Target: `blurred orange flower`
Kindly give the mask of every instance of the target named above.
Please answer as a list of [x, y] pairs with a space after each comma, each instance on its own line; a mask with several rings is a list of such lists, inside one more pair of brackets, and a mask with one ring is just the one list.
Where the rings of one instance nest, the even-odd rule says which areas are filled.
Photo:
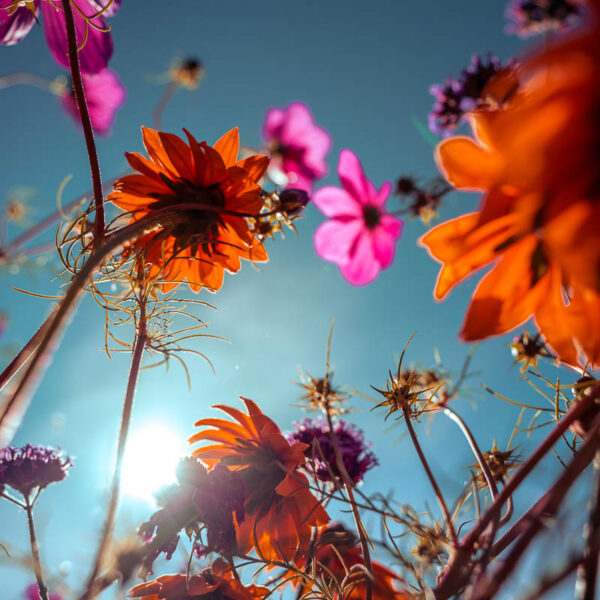
[[[314, 558], [316, 566], [315, 576], [324, 582], [334, 598], [342, 598], [346, 600], [363, 600], [366, 595], [365, 580], [367, 576], [361, 547], [355, 535], [338, 522], [319, 531], [315, 546]], [[410, 598], [408, 593], [397, 588], [397, 584], [402, 580], [399, 576], [379, 562], [372, 561], [373, 575], [373, 600], [402, 600]], [[303, 584], [302, 589], [302, 595], [309, 593], [310, 588]], [[294, 576], [290, 571], [289, 576]]]
[[140, 173], [122, 177], [115, 184], [115, 191], [106, 198], [132, 215], [131, 222], [138, 221], [154, 211], [177, 208], [177, 217], [165, 215], [165, 222], [137, 241], [127, 253], [136, 253], [138, 268], [148, 266], [147, 278], [162, 282], [162, 291], [167, 292], [186, 279], [192, 290], [197, 291], [203, 286], [214, 292], [222, 286], [225, 269], [235, 273], [240, 269], [240, 258], [255, 261], [267, 261], [267, 255], [262, 245], [251, 232], [247, 218], [260, 212], [263, 202], [259, 181], [268, 166], [269, 158], [258, 154], [237, 161], [239, 145], [238, 129], [234, 128], [222, 137], [211, 147], [205, 142], [198, 143], [187, 130], [188, 145], [177, 136], [142, 127], [143, 140], [149, 159], [135, 153], [125, 153], [131, 167]]
[[206, 427], [191, 437], [190, 442], [215, 442], [197, 449], [192, 453], [211, 468], [220, 463], [237, 472], [246, 484], [245, 516], [238, 527], [237, 540], [240, 553], [246, 554], [254, 546], [258, 555], [267, 560], [292, 559], [299, 548], [306, 548], [311, 540], [311, 527], [325, 525], [329, 520], [328, 514], [311, 492], [306, 477], [297, 470], [305, 461], [304, 451], [308, 445], [301, 443], [290, 444], [283, 436], [277, 425], [260, 411], [257, 405], [249, 399], [243, 399], [249, 414], [228, 406], [218, 405], [214, 407], [228, 413], [236, 422], [214, 418], [201, 419], [194, 424], [199, 427]]
[[[551, 44], [523, 61], [518, 74], [520, 85], [493, 108], [472, 112], [471, 122], [475, 138], [455, 137], [439, 143], [436, 154], [438, 165], [450, 183], [460, 190], [485, 191], [479, 211], [461, 216], [435, 227], [419, 240], [434, 258], [442, 263], [434, 294], [441, 301], [454, 286], [482, 267], [494, 264], [476, 288], [460, 334], [467, 342], [510, 331], [533, 316], [539, 329], [560, 360], [570, 364], [600, 364], [600, 29], [596, 22], [586, 30]], [[510, 87], [495, 79], [490, 83], [495, 91]], [[600, 2], [595, 0], [591, 3], [598, 9]]]
[[129, 590], [128, 596], [132, 598], [141, 598], [145, 600], [199, 600], [206, 597], [206, 600], [217, 598], [224, 600], [256, 600], [266, 596], [269, 592], [268, 588], [254, 585], [245, 586], [233, 577], [230, 567], [221, 559], [217, 559], [209, 568], [196, 575], [187, 578], [185, 574], [168, 575], [160, 577], [156, 580], [138, 585]]

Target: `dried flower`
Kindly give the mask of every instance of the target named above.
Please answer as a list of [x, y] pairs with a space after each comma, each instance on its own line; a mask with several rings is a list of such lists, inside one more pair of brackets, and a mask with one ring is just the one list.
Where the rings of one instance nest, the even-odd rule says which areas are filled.
[[27, 444], [21, 448], [10, 446], [0, 449], [0, 487], [9, 486], [21, 493], [25, 498], [29, 497], [34, 489], [42, 489], [54, 482], [59, 482], [66, 478], [68, 470], [72, 467], [72, 459], [63, 455], [61, 451], [48, 447]]
[[283, 436], [275, 423], [261, 412], [257, 405], [249, 399], [243, 399], [249, 414], [227, 406], [219, 405], [215, 406], [229, 415], [238, 423], [214, 418], [200, 419], [195, 425], [199, 427], [206, 427], [191, 437], [190, 443], [210, 441], [214, 443], [196, 449], [192, 453], [213, 469], [220, 464], [228, 467], [242, 478], [246, 487], [245, 513], [237, 532], [238, 546], [242, 554], [255, 547], [258, 554], [266, 560], [292, 559], [299, 548], [306, 548], [310, 540], [312, 527], [326, 524], [329, 520], [327, 513], [310, 491], [307, 479], [297, 469], [305, 464], [304, 451], [307, 445], [300, 443], [290, 444]]
[[[124, 104], [126, 97], [126, 90], [121, 84], [115, 72], [109, 69], [104, 69], [96, 74], [83, 75], [82, 77], [91, 123], [95, 132], [100, 135], [108, 135], [114, 122], [117, 110]], [[61, 95], [61, 101], [64, 108], [72, 117], [77, 125], [81, 126], [79, 111], [72, 88], [64, 85], [64, 91]]]
[[506, 10], [506, 17], [510, 22], [506, 27], [506, 33], [515, 34], [523, 38], [549, 31], [567, 29], [578, 23], [582, 15], [584, 2], [580, 0], [512, 0]]
[[142, 173], [122, 177], [115, 184], [115, 191], [107, 198], [121, 208], [132, 212], [132, 223], [155, 211], [169, 209], [183, 204], [187, 207], [178, 211], [176, 222], [166, 216], [165, 223], [134, 243], [127, 253], [135, 253], [137, 269], [147, 268], [147, 277], [152, 281], [160, 279], [163, 292], [169, 292], [185, 279], [194, 292], [203, 287], [215, 292], [222, 286], [225, 270], [236, 273], [240, 268], [240, 258], [253, 261], [267, 261], [266, 251], [250, 229], [247, 218], [259, 213], [263, 203], [259, 181], [266, 169], [269, 160], [264, 156], [258, 155], [238, 160], [239, 136], [237, 127], [228, 132], [211, 147], [205, 142], [198, 143], [194, 137], [186, 131], [189, 145], [177, 136], [142, 127], [142, 135], [150, 160], [136, 153], [127, 153], [126, 157], [132, 168]]
[[365, 176], [361, 165], [356, 155], [351, 150], [343, 150], [339, 155], [338, 172], [343, 189], [332, 186], [327, 186], [318, 190], [314, 195], [313, 202], [325, 216], [331, 219], [319, 226], [314, 236], [315, 249], [318, 255], [325, 260], [337, 264], [344, 278], [353, 285], [365, 285], [373, 281], [381, 270], [390, 266], [394, 257], [396, 240], [400, 237], [403, 222], [385, 211], [385, 205], [391, 190], [391, 183], [384, 183], [378, 192], [372, 183]]
[[396, 194], [402, 196], [403, 200], [408, 203], [407, 210], [414, 217], [419, 217], [426, 225], [437, 215], [438, 209], [443, 197], [454, 189], [442, 178], [436, 177], [422, 186], [417, 184], [412, 178], [406, 177], [400, 177], [396, 183]]
[[[54, 59], [63, 67], [69, 68], [69, 52], [65, 19], [60, 2], [51, 2], [39, 0], [31, 0], [24, 5], [20, 0], [0, 0], [0, 44], [11, 45], [18, 43], [27, 35], [36, 22], [40, 6], [44, 23], [44, 30], [48, 46]], [[75, 24], [77, 45], [81, 48], [79, 52], [80, 68], [83, 73], [98, 73], [106, 67], [112, 55], [113, 49], [112, 37], [109, 32], [106, 17], [113, 16], [120, 4], [120, 0], [116, 0], [99, 16], [90, 19], [108, 5], [108, 0], [77, 0], [77, 8], [72, 11]]]
[[510, 344], [511, 352], [516, 362], [521, 364], [521, 369], [526, 370], [531, 367], [537, 367], [538, 357], [552, 357], [539, 333], [532, 335], [528, 331], [514, 337], [512, 343]]
[[588, 375], [579, 378], [573, 386], [572, 391], [575, 401], [581, 400], [581, 399], [595, 394], [594, 402], [584, 412], [579, 418], [574, 421], [570, 428], [573, 432], [582, 438], [586, 437], [600, 408], [600, 380]]
[[198, 59], [193, 57], [189, 57], [180, 61], [171, 69], [170, 74], [171, 80], [179, 85], [188, 89], [194, 89], [198, 86], [204, 73], [203, 63]]
[[284, 108], [272, 108], [268, 110], [263, 127], [263, 136], [267, 143], [272, 160], [268, 173], [275, 183], [296, 189], [300, 189], [311, 192], [314, 181], [326, 175], [328, 170], [326, 158], [331, 146], [331, 136], [321, 127], [316, 125], [313, 117], [308, 106], [300, 102], [295, 102]]
[[[494, 441], [491, 450], [482, 454], [488, 467], [494, 481], [499, 484], [503, 484], [507, 480], [510, 471], [514, 469], [520, 462], [515, 449], [508, 449], [504, 451], [500, 451], [495, 440]], [[479, 463], [474, 463], [467, 468], [476, 470], [475, 480], [477, 487], [487, 487], [487, 482]]]
[[[327, 423], [322, 419], [317, 420], [309, 418], [294, 424], [295, 430], [286, 436], [290, 442], [299, 442], [308, 445], [304, 452], [307, 459], [305, 468], [321, 481], [332, 482], [332, 474], [336, 480], [341, 477], [337, 464], [334, 446]], [[367, 450], [371, 444], [365, 443], [363, 432], [354, 425], [342, 420], [338, 420], [333, 429], [342, 458], [345, 469], [353, 483], [356, 484], [363, 480], [364, 474], [379, 463], [373, 452]]]
[[487, 86], [493, 77], [513, 64], [506, 66], [496, 57], [489, 52], [484, 60], [479, 55], [473, 55], [469, 66], [461, 72], [458, 78], [450, 76], [443, 85], [431, 85], [430, 92], [436, 99], [433, 109], [428, 118], [431, 131], [439, 135], [449, 136], [461, 123], [468, 112], [489, 102], [485, 91]]

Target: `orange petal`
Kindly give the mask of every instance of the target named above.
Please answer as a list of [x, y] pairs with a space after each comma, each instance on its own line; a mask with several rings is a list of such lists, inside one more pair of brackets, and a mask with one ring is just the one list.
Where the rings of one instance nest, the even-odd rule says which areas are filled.
[[151, 159], [158, 165], [166, 170], [172, 178], [183, 178], [191, 180], [193, 176], [192, 165], [192, 156], [190, 148], [183, 140], [177, 136], [172, 134], [157, 131], [143, 126], [142, 131], [144, 145]]
[[476, 144], [471, 138], [459, 136], [441, 142], [437, 147], [435, 153], [435, 158], [439, 168], [451, 185], [458, 189], [476, 191], [484, 190], [492, 187], [497, 177], [502, 163], [498, 155]]
[[247, 172], [249, 177], [254, 181], [258, 183], [266, 171], [269, 165], [270, 159], [269, 157], [262, 155], [254, 155], [237, 161], [236, 166], [242, 167]]
[[214, 143], [213, 148], [218, 151], [221, 156], [226, 167], [230, 167], [236, 162], [239, 149], [239, 127], [235, 127], [223, 135], [218, 141]]

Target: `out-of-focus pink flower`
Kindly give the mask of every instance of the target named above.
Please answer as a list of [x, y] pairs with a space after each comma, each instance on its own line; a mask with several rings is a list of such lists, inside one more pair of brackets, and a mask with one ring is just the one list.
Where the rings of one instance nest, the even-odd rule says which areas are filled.
[[317, 191], [314, 196], [314, 203], [324, 215], [332, 219], [319, 226], [314, 237], [315, 248], [318, 255], [325, 260], [337, 264], [345, 279], [355, 285], [366, 285], [376, 278], [380, 270], [391, 265], [394, 256], [396, 240], [400, 237], [403, 222], [385, 211], [385, 203], [391, 191], [392, 184], [385, 182], [378, 192], [373, 183], [366, 178], [357, 156], [351, 150], [343, 150], [340, 155], [338, 166], [338, 172], [343, 188], [328, 186]]
[[[25, 593], [25, 598], [28, 600], [41, 600], [37, 583], [32, 583], [26, 588]], [[49, 594], [49, 600], [63, 600], [62, 597], [56, 594]]]
[[[105, 69], [96, 74], [82, 76], [84, 88], [92, 126], [95, 132], [101, 135], [109, 134], [115, 119], [117, 110], [122, 106], [126, 98], [126, 91], [120, 82], [115, 72], [109, 69]], [[70, 87], [66, 87], [65, 92], [60, 99], [64, 108], [74, 119], [77, 124], [81, 125], [79, 112], [73, 91]]]
[[[65, 68], [69, 68], [68, 45], [65, 20], [60, 1], [53, 2], [38, 0], [31, 0], [24, 6], [17, 0], [0, 0], [0, 44], [13, 45], [22, 40], [31, 29], [41, 8], [46, 40], [54, 59]], [[79, 53], [80, 65], [82, 73], [97, 73], [106, 67], [113, 51], [113, 40], [108, 30], [106, 18], [114, 14], [120, 5], [120, 0], [115, 0], [106, 11], [95, 17], [108, 4], [110, 0], [77, 0], [77, 9], [73, 10], [77, 42], [80, 46], [85, 39], [85, 45]]]
[[331, 136], [321, 127], [316, 125], [309, 109], [304, 103], [295, 102], [284, 108], [272, 108], [267, 112], [263, 129], [263, 137], [267, 142], [272, 158], [268, 173], [275, 183], [291, 188], [304, 190], [310, 193], [315, 180], [324, 176], [328, 170], [326, 158], [331, 146]]

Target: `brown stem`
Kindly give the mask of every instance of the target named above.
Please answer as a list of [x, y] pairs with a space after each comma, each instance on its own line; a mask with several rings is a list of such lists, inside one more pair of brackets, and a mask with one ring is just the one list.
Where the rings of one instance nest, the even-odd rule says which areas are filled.
[[71, 0], [61, 0], [65, 19], [69, 51], [70, 70], [75, 98], [77, 103], [85, 139], [91, 172], [95, 206], [95, 222], [94, 247], [100, 246], [105, 230], [105, 215], [102, 182], [95, 141], [81, 74], [75, 26], [71, 4]]
[[600, 548], [600, 536], [598, 535], [600, 531], [600, 452], [597, 451], [594, 462], [594, 469], [596, 477], [594, 498], [591, 502], [589, 520], [586, 527], [586, 547], [584, 553], [584, 557], [577, 574], [577, 582], [575, 588], [575, 596], [576, 600], [593, 600], [596, 596], [596, 591], [598, 571], [598, 564]]
[[26, 497], [25, 509], [27, 516], [30, 540], [32, 556], [32, 560], [41, 600], [49, 600], [47, 587], [44, 581], [41, 564], [39, 553], [39, 546], [35, 531], [33, 516], [33, 505]]
[[531, 514], [527, 529], [520, 536], [506, 558], [491, 576], [481, 581], [481, 585], [477, 586], [469, 598], [473, 600], [490, 600], [507, 580], [519, 563], [520, 558], [527, 549], [534, 538], [542, 529], [546, 520], [543, 516], [553, 517], [558, 511], [565, 496], [581, 472], [593, 459], [598, 447], [599, 440], [598, 431], [600, 427], [600, 415], [594, 421], [594, 425], [590, 432], [586, 441], [583, 446], [574, 456], [570, 464], [550, 489], [548, 494], [535, 512]]
[[456, 555], [452, 558], [444, 571], [440, 576], [436, 590], [436, 598], [442, 600], [453, 595], [464, 586], [464, 574], [474, 548], [492, 520], [500, 513], [502, 507], [513, 494], [518, 487], [540, 461], [561, 438], [571, 425], [575, 421], [589, 408], [597, 394], [600, 393], [600, 385], [595, 385], [590, 394], [584, 396], [573, 405], [527, 460], [512, 476], [494, 501], [463, 540]]
[[357, 531], [361, 545], [365, 567], [368, 572], [368, 576], [365, 582], [365, 600], [372, 600], [373, 594], [373, 570], [368, 541], [365, 534], [365, 530], [360, 515], [353, 491], [353, 484], [345, 467], [342, 454], [340, 450], [337, 438], [334, 431], [333, 424], [330, 411], [328, 409], [326, 413], [329, 429], [329, 434], [333, 444], [336, 458], [336, 465], [344, 483], [344, 487], [348, 496]]
[[404, 418], [412, 441], [420, 460], [433, 488], [439, 504], [446, 520], [448, 528], [455, 549], [459, 544], [457, 536], [448, 507], [435, 478], [430, 468], [419, 442], [411, 422], [411, 416], [408, 408], [403, 408]]
[[88, 580], [86, 590], [82, 598], [86, 600], [96, 597], [97, 593], [94, 589], [94, 583], [103, 563], [113, 530], [119, 497], [121, 473], [130, 424], [136, 386], [145, 348], [148, 338], [145, 305], [145, 300], [143, 297], [140, 301], [140, 314], [126, 391], [119, 434], [116, 462], [112, 480], [110, 497], [104, 526], [98, 547], [94, 564]]
[[[0, 430], [7, 427], [6, 422], [9, 415], [21, 409], [22, 405], [27, 404], [29, 398], [43, 369], [49, 362], [49, 354], [58, 334], [66, 320], [71, 313], [76, 300], [90, 279], [106, 258], [114, 253], [125, 243], [136, 238], [165, 218], [165, 212], [157, 211], [149, 218], [145, 218], [119, 230], [111, 236], [104, 240], [104, 244], [92, 253], [81, 269], [74, 277], [62, 300], [47, 325], [43, 325], [44, 330], [41, 335], [37, 349], [33, 353], [25, 371], [18, 385], [12, 395], [2, 407], [0, 414]], [[176, 208], [169, 210], [174, 213]], [[178, 218], [175, 213], [172, 218]]]
[[168, 104], [179, 87], [179, 84], [175, 81], [170, 81], [162, 95], [158, 101], [153, 114], [153, 125], [155, 129], [161, 129], [162, 116]]

